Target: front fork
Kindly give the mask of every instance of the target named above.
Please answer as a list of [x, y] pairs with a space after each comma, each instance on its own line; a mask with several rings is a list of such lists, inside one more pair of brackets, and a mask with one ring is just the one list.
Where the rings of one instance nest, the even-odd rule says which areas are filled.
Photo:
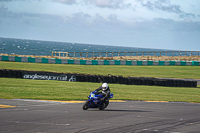
[[91, 99], [88, 99], [88, 103], [89, 101], [88, 106], [89, 107], [90, 107], [92, 102], [91, 103]]

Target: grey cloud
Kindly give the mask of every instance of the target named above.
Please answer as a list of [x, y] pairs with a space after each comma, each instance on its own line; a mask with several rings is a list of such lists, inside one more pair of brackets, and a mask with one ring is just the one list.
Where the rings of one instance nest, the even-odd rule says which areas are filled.
[[153, 20], [148, 22], [148, 25], [153, 27], [156, 28], [158, 29], [156, 30], [163, 30], [163, 29], [172, 31], [177, 32], [192, 32], [196, 31], [199, 32], [200, 30], [200, 23], [198, 22], [194, 22], [190, 20], [180, 21], [175, 21], [171, 19], [156, 18], [154, 19]]
[[[76, 0], [52, 0], [52, 1], [66, 4], [75, 4], [76, 2]], [[10, 1], [32, 1], [30, 0], [0, 0], [0, 2], [3, 1], [9, 2]], [[40, 1], [42, 0], [37, 0]]]
[[34, 25], [39, 22], [55, 22], [55, 20], [60, 22], [64, 22], [63, 21], [62, 17], [56, 15], [48, 14], [44, 14], [28, 13], [16, 13], [8, 11], [6, 7], [1, 6], [0, 9], [0, 18], [4, 18], [5, 19], [0, 19], [0, 20], [2, 23], [6, 23], [12, 25], [19, 25], [17, 24], [22, 25], [20, 24], [30, 25], [34, 24]]
[[105, 8], [118, 9], [122, 9], [129, 8], [133, 5], [130, 3], [124, 3], [124, 0], [52, 0], [53, 2], [57, 2], [70, 5], [75, 4], [86, 4], [90, 5], [91, 4], [101, 8]]
[[66, 23], [69, 23], [78, 26], [88, 27], [90, 29], [97, 31], [102, 29], [106, 30], [108, 29], [114, 31], [116, 31], [121, 28], [121, 29], [141, 31], [170, 31], [174, 32], [181, 31], [186, 32], [195, 31], [199, 31], [200, 29], [200, 24], [197, 20], [197, 22], [195, 22], [189, 19], [185, 19], [185, 21], [175, 21], [171, 19], [156, 18], [152, 20], [147, 20], [135, 22], [134, 24], [128, 24], [122, 20], [120, 20], [118, 19], [116, 14], [110, 14], [109, 16], [105, 17], [99, 14], [94, 15], [96, 16], [91, 16], [88, 14], [84, 14], [86, 13], [78, 12], [80, 13], [73, 14], [72, 17], [68, 17], [65, 19], [67, 19]]
[[[195, 18], [195, 14], [189, 13], [184, 13], [184, 12], [180, 14], [179, 17], [182, 18]], [[198, 16], [197, 15], [197, 17], [198, 17]]]
[[145, 7], [146, 7], [151, 10], [157, 10], [155, 9], [165, 11], [169, 12], [180, 13], [182, 12], [179, 5], [177, 5], [169, 4], [171, 3], [167, 0], [160, 0], [158, 1], [153, 1], [155, 2], [149, 1], [145, 1], [144, 3], [144, 0], [141, 4]]
[[68, 5], [75, 4], [76, 4], [76, 0], [52, 0], [52, 1], [61, 3], [66, 4], [70, 4]]
[[[9, 2], [12, 1], [32, 1], [30, 0], [0, 0], [0, 2], [3, 1]], [[42, 1], [40, 0], [39, 0], [37, 1]]]
[[[4, 6], [0, 6], [0, 18], [3, 18], [15, 17], [15, 13], [13, 13], [9, 11], [8, 12], [8, 8]], [[2, 19], [0, 19], [0, 20], [1, 20]]]
[[173, 13], [174, 13], [178, 14], [180, 18], [195, 18], [195, 14], [191, 13], [183, 12], [185, 11], [181, 10], [181, 6], [179, 5], [171, 4], [170, 0], [163, 0], [151, 1], [147, 0], [146, 2], [146, 0], [142, 0], [141, 3], [141, 5], [149, 9], [150, 10], [154, 10], [152, 11], [159, 10], [166, 12]]
[[70, 23], [74, 25], [82, 26], [86, 27], [85, 26], [93, 27], [93, 26], [96, 27], [96, 26], [98, 27], [108, 25], [106, 26], [110, 25], [110, 24], [112, 20], [112, 18], [116, 18], [114, 17], [116, 16], [112, 15], [107, 18], [106, 18], [99, 14], [97, 14], [94, 16], [93, 17], [88, 14], [86, 14], [82, 12], [77, 12], [79, 13], [76, 13], [69, 17], [70, 16], [66, 16], [66, 21], [64, 22], [69, 23]]
[[123, 9], [131, 7], [131, 4], [130, 3], [126, 4], [125, 5], [124, 0], [85, 0], [85, 3], [88, 4], [92, 4], [98, 7], [105, 8], [111, 8], [115, 9], [120, 8], [118, 9]]
[[1, 6], [0, 9], [0, 13], [5, 12], [9, 9], [4, 6]]
[[82, 24], [87, 25], [89, 24], [92, 18], [89, 14], [81, 13], [83, 12], [80, 12], [73, 14], [72, 17], [68, 17], [67, 15], [66, 20], [68, 22], [73, 22], [71, 23], [75, 22], [76, 23], [77, 22], [82, 25]]

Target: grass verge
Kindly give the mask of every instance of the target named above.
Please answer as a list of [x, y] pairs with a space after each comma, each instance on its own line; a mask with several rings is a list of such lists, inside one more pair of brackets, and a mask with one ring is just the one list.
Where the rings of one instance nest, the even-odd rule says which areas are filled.
[[[0, 98], [5, 99], [28, 99], [51, 100], [86, 100], [90, 92], [94, 90], [102, 84], [98, 83], [76, 82], [53, 81], [43, 80], [13, 79], [15, 78], [0, 78]], [[169, 87], [149, 86], [145, 86], [125, 85], [113, 84], [109, 84], [109, 85], [114, 96], [113, 100], [130, 100], [153, 101], [166, 101], [189, 102], [193, 102], [200, 103], [200, 88], [187, 88]]]
[[140, 77], [147, 77], [166, 78], [178, 78], [182, 79], [186, 78], [191, 79], [200, 79], [200, 67], [198, 66], [132, 66], [112, 65], [80, 65], [60, 64], [52, 64], [32, 63], [12, 62], [6, 62], [0, 61], [0, 69], [7, 69], [24, 70], [45, 71], [55, 72], [74, 73], [104, 75], [109, 75], [107, 74], [116, 75], [121, 75], [125, 77], [129, 76]]

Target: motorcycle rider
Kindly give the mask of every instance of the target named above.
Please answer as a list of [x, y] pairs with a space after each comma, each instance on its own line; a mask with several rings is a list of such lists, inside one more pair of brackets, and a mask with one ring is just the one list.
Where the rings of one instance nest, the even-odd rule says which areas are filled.
[[[101, 98], [99, 99], [106, 104], [110, 103], [109, 102], [110, 94], [110, 89], [107, 83], [103, 83], [100, 87], [95, 90], [95, 94], [101, 94], [105, 97]], [[102, 92], [99, 92], [100, 91]]]

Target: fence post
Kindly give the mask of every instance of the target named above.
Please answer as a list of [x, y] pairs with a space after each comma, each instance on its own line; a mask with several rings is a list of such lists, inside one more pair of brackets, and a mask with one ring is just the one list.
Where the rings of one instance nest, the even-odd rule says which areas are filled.
[[118, 57], [120, 54], [120, 52], [118, 52]]
[[99, 57], [101, 57], [101, 52], [99, 52]]
[[107, 57], [107, 51], [106, 53], [106, 59]]
[[88, 58], [88, 52], [86, 52], [86, 58]]
[[112, 58], [113, 56], [113, 51], [112, 53]]
[[75, 51], [74, 53], [74, 58], [75, 56]]

